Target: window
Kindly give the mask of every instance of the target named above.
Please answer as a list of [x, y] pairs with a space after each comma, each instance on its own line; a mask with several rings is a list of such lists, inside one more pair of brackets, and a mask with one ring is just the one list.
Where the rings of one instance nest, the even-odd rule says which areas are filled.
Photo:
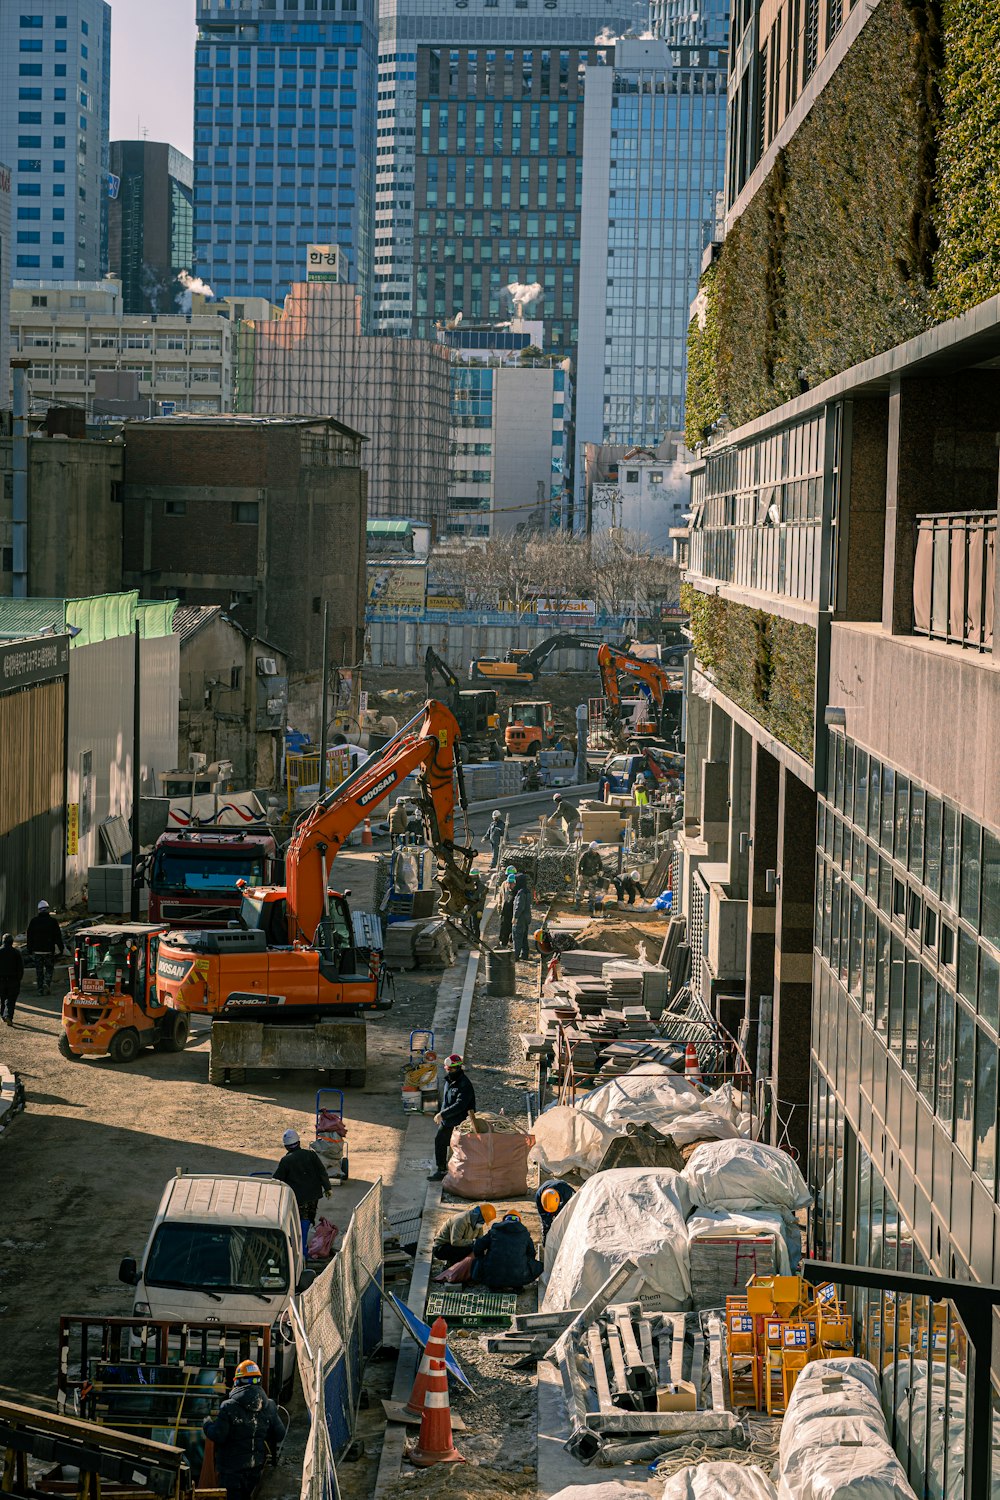
[[663, 475], [661, 471], [651, 471], [649, 474], [649, 483], [655, 485], [662, 485], [663, 481]]
[[168, 500], [164, 502], [164, 516], [182, 516], [186, 514], [186, 501], [182, 500]]
[[259, 504], [255, 502], [233, 502], [231, 506], [231, 519], [233, 523], [257, 525], [259, 516]]
[[960, 1003], [956, 1009], [955, 1079], [954, 1118], [954, 1138], [963, 1155], [971, 1166], [973, 1159], [973, 1117], [975, 1086], [975, 1038], [976, 1028], [972, 1017]]

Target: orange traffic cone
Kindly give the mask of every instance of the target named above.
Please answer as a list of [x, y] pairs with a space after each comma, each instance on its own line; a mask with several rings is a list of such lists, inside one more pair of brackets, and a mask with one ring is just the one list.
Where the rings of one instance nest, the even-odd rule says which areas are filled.
[[685, 1052], [685, 1077], [693, 1082], [701, 1082], [700, 1067], [696, 1048], [693, 1042], [688, 1042]]
[[433, 1325], [427, 1347], [429, 1377], [424, 1395], [420, 1431], [416, 1446], [407, 1448], [405, 1457], [416, 1467], [426, 1468], [441, 1463], [466, 1462], [454, 1447], [451, 1421], [447, 1371], [444, 1359], [444, 1351], [447, 1328], [443, 1319], [438, 1318]]
[[[404, 1405], [404, 1411], [419, 1419], [423, 1414], [426, 1392], [428, 1388], [430, 1377], [432, 1347], [435, 1343], [434, 1329], [442, 1319], [437, 1319], [422, 1355], [418, 1369], [410, 1395]], [[435, 1349], [433, 1358], [444, 1358]], [[443, 1336], [441, 1342], [443, 1348]]]
[[364, 821], [361, 842], [362, 846], [369, 847], [373, 845], [373, 838], [370, 818], [365, 817]]

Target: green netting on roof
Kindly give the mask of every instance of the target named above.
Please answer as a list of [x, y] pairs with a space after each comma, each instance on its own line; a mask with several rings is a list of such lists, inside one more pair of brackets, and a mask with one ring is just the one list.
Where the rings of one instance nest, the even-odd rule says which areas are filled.
[[66, 611], [65, 601], [37, 598], [16, 599], [5, 597], [0, 599], [0, 639], [19, 639], [32, 636], [54, 627], [61, 632], [65, 629]]
[[374, 519], [367, 521], [366, 530], [368, 535], [377, 536], [406, 536], [412, 532], [412, 523], [405, 520], [384, 520]]
[[71, 646], [75, 648], [134, 634], [138, 591], [131, 591], [126, 593], [112, 594], [68, 600], [66, 604], [66, 622], [80, 632], [72, 638]]
[[145, 639], [157, 638], [171, 635], [173, 632], [174, 616], [179, 603], [175, 599], [166, 601], [147, 601], [139, 603], [137, 610], [141, 636]]

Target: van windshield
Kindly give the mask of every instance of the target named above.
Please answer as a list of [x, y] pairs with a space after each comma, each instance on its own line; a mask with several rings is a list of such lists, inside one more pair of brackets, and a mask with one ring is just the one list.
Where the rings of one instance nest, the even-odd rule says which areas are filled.
[[143, 1278], [147, 1285], [212, 1290], [218, 1292], [282, 1293], [289, 1289], [289, 1261], [287, 1244], [280, 1230], [255, 1227], [166, 1222], [156, 1231]]

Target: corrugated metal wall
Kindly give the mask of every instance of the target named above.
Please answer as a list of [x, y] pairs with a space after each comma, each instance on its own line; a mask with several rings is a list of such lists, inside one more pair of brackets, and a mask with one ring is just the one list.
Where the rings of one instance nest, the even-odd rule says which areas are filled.
[[43, 897], [54, 906], [61, 905], [64, 855], [64, 770], [65, 680], [59, 679], [0, 695], [0, 929], [21, 933]]
[[[607, 625], [590, 626], [583, 620], [578, 627], [530, 626], [516, 623], [504, 625], [456, 623], [401, 618], [387, 620], [369, 619], [366, 627], [368, 659], [371, 665], [402, 669], [421, 667], [429, 646], [446, 658], [464, 679], [471, 659], [484, 656], [502, 657], [512, 647], [529, 649], [555, 633], [592, 634], [599, 639], [617, 639], [621, 628], [611, 634]], [[546, 671], [596, 671], [596, 658], [592, 651], [558, 651], [547, 660]]]
[[[100, 852], [99, 825], [111, 815], [129, 817], [131, 805], [134, 639], [126, 636], [71, 650], [68, 770], [68, 801], [80, 803], [82, 815], [89, 799], [83, 780], [86, 756], [90, 756], [90, 827], [82, 816], [78, 854], [66, 859], [67, 902], [81, 900], [89, 865], [107, 862]], [[153, 795], [158, 789], [155, 777], [177, 766], [179, 702], [179, 637], [173, 635], [142, 640], [142, 730], [141, 745], [144, 792]]]

